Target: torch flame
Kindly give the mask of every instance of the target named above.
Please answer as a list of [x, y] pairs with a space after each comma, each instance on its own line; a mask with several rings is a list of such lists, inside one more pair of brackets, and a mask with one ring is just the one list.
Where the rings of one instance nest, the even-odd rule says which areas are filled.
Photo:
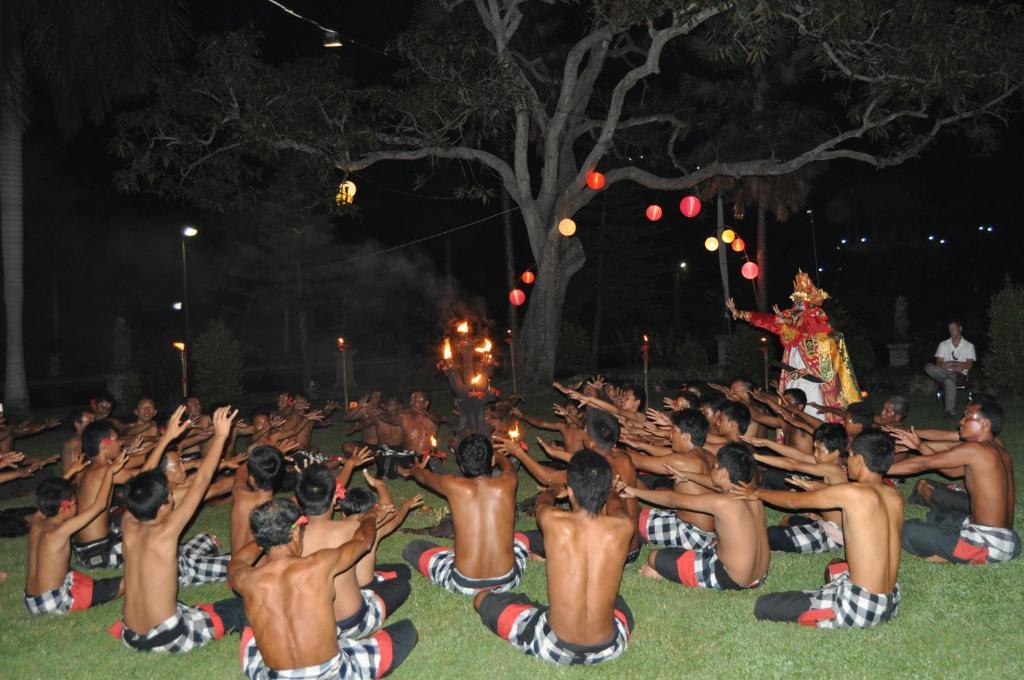
[[432, 449], [436, 448], [437, 442], [436, 438], [432, 435], [430, 438], [431, 447]]
[[451, 344], [449, 338], [445, 338], [443, 349], [443, 359], [447, 361], [452, 359], [452, 351]]
[[457, 326], [456, 330], [461, 334], [467, 334], [470, 330], [470, 326], [468, 321], [463, 321]]
[[509, 437], [513, 440], [517, 440], [520, 436], [520, 432], [517, 420], [514, 424], [513, 428], [508, 430]]
[[484, 377], [481, 374], [477, 373], [471, 378], [470, 383], [472, 385], [479, 385]]
[[338, 337], [336, 343], [337, 341], [337, 348], [340, 350], [344, 350], [345, 346], [345, 339], [342, 337]]
[[645, 333], [643, 336], [643, 340], [645, 343], [648, 342], [648, 337]]
[[488, 353], [492, 350], [493, 346], [492, 341], [488, 338], [486, 338], [481, 346], [475, 348], [475, 352], [482, 353]]

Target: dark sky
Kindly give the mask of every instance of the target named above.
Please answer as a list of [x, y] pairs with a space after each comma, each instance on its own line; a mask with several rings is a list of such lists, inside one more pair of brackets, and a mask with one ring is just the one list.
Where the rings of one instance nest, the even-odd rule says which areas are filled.
[[[909, 297], [912, 334], [938, 342], [947, 316], [962, 316], [968, 323], [967, 337], [982, 341], [988, 300], [1007, 274], [1019, 275], [1022, 250], [1016, 227], [1024, 199], [1015, 184], [1024, 138], [1015, 117], [997, 154], [979, 158], [963, 140], [949, 134], [918, 159], [880, 172], [852, 162], [835, 163], [817, 180], [811, 197], [822, 285], [838, 296], [881, 347], [891, 330], [892, 302], [899, 293]], [[139, 335], [157, 343], [180, 332], [181, 318], [170, 309], [180, 285], [179, 227], [190, 220], [208, 226], [193, 245], [193, 325], [197, 327], [233, 303], [222, 295], [218, 259], [231, 256], [231, 245], [216, 225], [239, 218], [205, 215], [185, 206], [168, 206], [146, 196], [120, 196], [111, 189], [110, 175], [116, 164], [106, 155], [107, 127], [93, 128], [68, 142], [61, 138], [40, 106], [26, 141], [27, 318], [30, 376], [39, 374], [51, 349], [64, 349], [71, 371], [94, 372], [106, 366], [109, 331], [115, 314], [126, 314]], [[415, 167], [392, 162], [367, 170], [358, 195], [364, 218], [338, 224], [339, 238], [352, 243], [372, 239], [386, 246], [417, 238], [499, 211], [499, 206], [409, 197]], [[698, 292], [717, 285], [716, 258], [702, 249], [704, 238], [712, 229], [710, 204], [699, 220], [685, 221], [675, 208], [680, 196], [660, 196], [637, 187], [617, 186], [609, 193], [610, 204], [660, 202], [667, 212], [655, 245], [664, 255], [664, 297], [655, 322], [671, 320], [673, 276], [680, 259], [689, 262], [683, 293], [699, 326], [716, 310]], [[347, 44], [342, 53], [355, 77], [372, 82], [396, 67], [395, 61], [374, 51], [409, 22], [408, 2], [330, 3], [294, 0], [286, 4], [370, 46]], [[275, 62], [319, 51], [320, 31], [259, 0], [192, 2], [194, 36], [252, 25], [265, 33], [264, 55]], [[499, 219], [452, 235], [453, 270], [467, 294], [479, 295], [502, 324], [506, 303]], [[796, 267], [814, 268], [810, 221], [799, 214], [787, 223], [770, 225], [770, 298], [782, 304]], [[412, 249], [424, 267], [443, 272], [444, 239], [438, 239]], [[751, 287], [738, 276], [739, 258], [730, 254], [733, 290], [741, 307], [753, 306]], [[517, 221], [517, 266], [521, 270], [533, 264], [521, 226]], [[730, 220], [753, 247], [754, 229], [751, 210], [743, 224]], [[640, 209], [626, 228], [655, 235]], [[423, 193], [445, 195], [451, 188], [438, 178]], [[588, 309], [570, 304], [568, 314], [588, 323]], [[578, 219], [582, 230], [595, 215], [594, 206]], [[978, 225], [992, 225], [995, 230], [978, 232]], [[75, 355], [74, 346], [92, 348]]]

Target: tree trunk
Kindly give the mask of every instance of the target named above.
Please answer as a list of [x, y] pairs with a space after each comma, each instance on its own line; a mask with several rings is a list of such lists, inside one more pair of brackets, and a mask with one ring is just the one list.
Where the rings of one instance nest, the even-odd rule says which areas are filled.
[[[501, 188], [503, 216], [503, 225], [505, 268], [508, 292], [517, 287], [518, 282], [517, 271], [515, 267], [513, 229], [511, 218], [511, 200], [507, 191]], [[508, 328], [511, 332], [513, 343], [518, 334], [517, 308], [508, 300]]]
[[23, 331], [23, 306], [24, 294], [23, 261], [24, 254], [23, 173], [22, 155], [23, 129], [21, 124], [8, 109], [7, 116], [0, 112], [0, 243], [2, 250], [4, 297], [6, 316], [6, 365], [4, 395], [4, 405], [9, 412], [26, 413], [30, 408], [25, 365]]
[[721, 190], [716, 194], [716, 235], [719, 241], [719, 247], [717, 251], [720, 275], [724, 298], [723, 303], [723, 333], [731, 336], [731, 315], [725, 303], [731, 298], [729, 282], [726, 245], [721, 241], [725, 226], [724, 219], [724, 200]]
[[767, 180], [760, 178], [756, 203], [757, 219], [757, 239], [756, 262], [758, 269], [758, 275], [756, 279], [757, 303], [758, 310], [766, 313], [769, 309], [767, 278], [767, 261], [768, 257], [767, 246], [766, 210], [768, 199]]
[[528, 308], [521, 328], [518, 348], [517, 361], [522, 381], [533, 383], [549, 383], [554, 375], [564, 302], [569, 280], [582, 267], [585, 260], [582, 247], [576, 239], [562, 237], [555, 229], [549, 229], [542, 253], [543, 257], [539, 259], [537, 277]]

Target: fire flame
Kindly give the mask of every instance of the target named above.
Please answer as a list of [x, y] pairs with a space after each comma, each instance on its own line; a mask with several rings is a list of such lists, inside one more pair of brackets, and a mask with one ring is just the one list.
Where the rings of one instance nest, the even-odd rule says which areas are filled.
[[431, 436], [430, 439], [431, 448], [433, 449], [436, 448], [437, 442], [436, 438], [433, 436]]
[[353, 410], [359, 407], [359, 402], [357, 401], [349, 401], [348, 406], [349, 410]]
[[509, 437], [513, 440], [517, 440], [520, 436], [520, 432], [517, 420], [514, 424], [513, 428], [508, 430]]
[[481, 374], [477, 373], [471, 378], [470, 383], [472, 385], [479, 385], [484, 377]]
[[338, 337], [336, 343], [337, 341], [337, 348], [340, 350], [344, 350], [345, 346], [345, 339], [342, 337]]
[[447, 361], [452, 359], [452, 351], [451, 344], [449, 338], [445, 338], [443, 349], [443, 359]]
[[486, 338], [481, 346], [475, 348], [475, 352], [482, 353], [488, 353], [492, 350], [493, 346], [492, 341], [488, 338]]
[[463, 334], [469, 333], [470, 329], [469, 321], [462, 321], [457, 327], [456, 329], [458, 333]]
[[648, 341], [648, 337], [645, 333], [643, 336], [643, 342], [647, 343]]

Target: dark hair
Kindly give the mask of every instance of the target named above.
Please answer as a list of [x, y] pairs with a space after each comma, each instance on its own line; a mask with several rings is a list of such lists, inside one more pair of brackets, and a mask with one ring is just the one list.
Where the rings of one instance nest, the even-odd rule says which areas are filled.
[[807, 403], [807, 397], [805, 391], [799, 388], [788, 388], [783, 393], [783, 397], [788, 396], [792, 397], [793, 401], [805, 407]]
[[146, 395], [142, 395], [137, 399], [135, 407], [137, 409], [139, 405], [144, 401], [150, 401], [156, 408], [156, 402], [154, 398], [150, 396]]
[[117, 429], [111, 420], [103, 419], [98, 421], [94, 421], [84, 428], [82, 435], [82, 452], [87, 459], [91, 459], [98, 455], [102, 440], [108, 437], [111, 432], [117, 433]]
[[257, 487], [263, 490], [275, 491], [279, 489], [284, 469], [284, 463], [282, 453], [276, 448], [270, 445], [262, 445], [257, 447], [250, 453], [247, 463], [247, 470]]
[[603, 456], [589, 449], [584, 449], [574, 454], [570, 461], [567, 470], [567, 481], [577, 503], [590, 515], [596, 515], [604, 505], [611, 489], [612, 477], [611, 466]]
[[893, 395], [888, 400], [892, 407], [893, 412], [904, 418], [909, 414], [909, 401], [905, 396], [899, 395]]
[[253, 409], [250, 415], [250, 423], [260, 416], [264, 416], [269, 418], [273, 415], [274, 409], [266, 405], [262, 405], [257, 407]]
[[702, 446], [705, 444], [709, 428], [709, 423], [706, 417], [698, 410], [691, 408], [673, 412], [669, 417], [671, 422], [674, 427], [684, 434], [689, 434], [693, 443], [697, 446]]
[[160, 507], [167, 502], [169, 495], [168, 482], [164, 472], [157, 470], [151, 470], [137, 475], [127, 484], [124, 496], [125, 506], [134, 517], [142, 521], [148, 521], [155, 518]]
[[979, 407], [979, 414], [990, 422], [990, 430], [993, 435], [998, 435], [1001, 431], [1003, 425], [1004, 411], [1002, 407], [991, 397], [987, 395], [976, 395], [970, 400], [970, 405], [975, 405]]
[[647, 404], [647, 396], [645, 391], [641, 386], [635, 385], [629, 385], [624, 388], [633, 392], [634, 397], [639, 400], [638, 412], [643, 413], [645, 412]]
[[743, 384], [745, 390], [750, 391], [754, 390], [754, 383], [746, 377], [739, 377], [733, 378], [730, 382], [730, 388], [733, 383], [739, 382]]
[[618, 441], [620, 434], [620, 427], [616, 418], [609, 413], [595, 408], [588, 408], [585, 417], [585, 431], [597, 448], [606, 450], [614, 447]]
[[458, 444], [456, 452], [456, 460], [459, 467], [466, 477], [472, 478], [491, 475], [493, 467], [493, 448], [489, 439], [481, 434], [471, 434], [466, 437]]
[[369, 489], [361, 487], [347, 488], [345, 497], [340, 504], [341, 512], [346, 516], [348, 516], [365, 513], [371, 509], [377, 500], [374, 492]]
[[721, 393], [716, 390], [708, 390], [701, 396], [700, 403], [700, 407], [702, 408], [706, 407], [713, 411], [720, 411], [728, 399]]
[[264, 550], [268, 550], [274, 547], [287, 544], [291, 541], [292, 527], [301, 514], [297, 505], [290, 501], [282, 499], [272, 499], [254, 508], [250, 515], [250, 527], [257, 545]]
[[956, 324], [962, 331], [963, 327], [963, 324], [959, 317], [951, 317], [948, 319], [947, 326], [950, 324]]
[[313, 464], [302, 471], [295, 489], [295, 494], [299, 506], [305, 514], [317, 516], [330, 512], [332, 506], [337, 483], [333, 474], [323, 464]]
[[890, 436], [878, 429], [870, 428], [854, 437], [851, 444], [852, 454], [862, 456], [865, 464], [870, 471], [881, 474], [885, 474], [891, 465], [895, 452], [895, 444]]
[[716, 457], [716, 467], [727, 470], [730, 483], [751, 482], [757, 469], [755, 461], [749, 449], [746, 445], [738, 443], [728, 443], [720, 448]]
[[59, 477], [50, 477], [42, 480], [36, 488], [36, 506], [46, 518], [55, 516], [58, 512], [62, 503], [75, 497], [74, 488], [70, 481]]
[[73, 430], [74, 428], [74, 424], [83, 422], [85, 414], [92, 414], [93, 412], [91, 408], [85, 407], [76, 408], [69, 413], [69, 420]]
[[737, 424], [739, 432], [742, 434], [746, 432], [751, 422], [751, 416], [749, 408], [743, 403], [729, 400], [721, 409], [722, 416], [731, 421]]
[[827, 452], [838, 451], [841, 458], [845, 458], [848, 454], [847, 447], [848, 438], [845, 429], [841, 424], [835, 423], [826, 423], [817, 427], [812, 436], [813, 443], [821, 443]]
[[874, 410], [864, 401], [849, 404], [847, 408], [847, 416], [852, 423], [859, 424], [865, 428], [870, 428], [874, 426]]

